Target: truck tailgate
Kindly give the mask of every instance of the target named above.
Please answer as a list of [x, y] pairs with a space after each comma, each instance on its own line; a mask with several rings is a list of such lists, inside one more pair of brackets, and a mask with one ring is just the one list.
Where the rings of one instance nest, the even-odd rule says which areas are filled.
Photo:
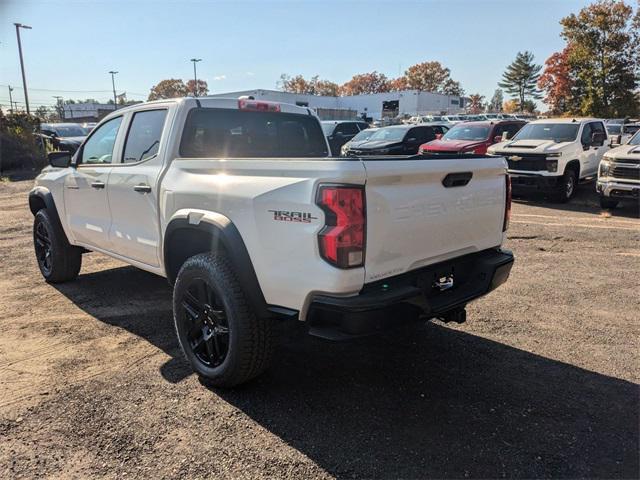
[[367, 242], [365, 264], [365, 282], [370, 282], [459, 256], [497, 246], [502, 243], [506, 189], [505, 184], [506, 164], [502, 157], [490, 157], [447, 159], [396, 159], [382, 157], [362, 160], [366, 169]]

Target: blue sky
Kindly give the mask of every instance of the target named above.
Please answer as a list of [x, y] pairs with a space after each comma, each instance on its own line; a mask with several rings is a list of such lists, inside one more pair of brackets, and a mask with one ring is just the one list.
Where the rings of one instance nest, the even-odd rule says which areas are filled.
[[552, 53], [563, 48], [558, 20], [590, 3], [586, 0], [429, 0], [409, 2], [399, 1], [307, 1], [211, 2], [146, 0], [112, 1], [0, 0], [0, 104], [8, 105], [8, 84], [14, 86], [14, 99], [23, 102], [22, 87], [14, 22], [30, 25], [34, 29], [21, 31], [30, 101], [35, 106], [54, 103], [53, 94], [73, 99], [90, 97], [105, 100], [112, 97], [109, 70], [117, 70], [116, 85], [118, 92], [126, 91], [130, 99], [145, 99], [151, 86], [165, 78], [192, 79], [191, 57], [203, 58], [198, 67], [198, 77], [206, 80], [212, 93], [255, 88], [274, 89], [281, 73], [315, 75], [340, 83], [347, 81], [355, 74], [376, 70], [394, 78], [411, 64], [435, 59], [450, 68], [452, 77], [461, 82], [466, 92], [491, 96], [504, 69], [520, 50], [531, 50], [540, 64]]

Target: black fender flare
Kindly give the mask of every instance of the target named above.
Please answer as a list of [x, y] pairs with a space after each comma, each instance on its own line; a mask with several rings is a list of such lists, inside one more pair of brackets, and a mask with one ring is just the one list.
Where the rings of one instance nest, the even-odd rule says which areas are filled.
[[62, 225], [59, 216], [53, 197], [53, 196], [49, 190], [38, 185], [29, 192], [29, 206], [31, 213], [35, 216], [38, 211], [43, 208], [47, 209], [58, 226], [62, 229]]
[[186, 230], [204, 232], [210, 240], [210, 247], [208, 251], [217, 251], [221, 246], [230, 261], [247, 299], [253, 308], [255, 315], [267, 317], [271, 315], [256, 274], [247, 249], [240, 233], [235, 225], [228, 219], [222, 215], [209, 216], [195, 224], [190, 222], [188, 218], [178, 218], [171, 220], [165, 231], [163, 245], [163, 255], [165, 272], [170, 285], [174, 284], [180, 266], [171, 261], [172, 236], [178, 232]]

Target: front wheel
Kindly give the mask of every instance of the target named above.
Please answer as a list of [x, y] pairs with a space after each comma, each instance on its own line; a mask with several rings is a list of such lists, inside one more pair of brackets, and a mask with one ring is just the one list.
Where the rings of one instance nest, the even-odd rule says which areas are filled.
[[565, 203], [569, 201], [575, 194], [578, 182], [578, 177], [574, 169], [567, 169], [561, 179], [560, 185], [558, 186], [556, 191], [552, 195], [552, 200], [561, 203]]
[[616, 208], [619, 202], [620, 201], [616, 200], [603, 196], [600, 196], [600, 204], [601, 208], [606, 209], [612, 209]]
[[180, 269], [175, 283], [173, 299], [174, 323], [179, 342], [185, 356], [196, 372], [215, 386], [230, 387], [243, 383], [260, 374], [268, 367], [273, 349], [273, 339], [270, 319], [257, 317], [253, 312], [227, 258], [220, 254], [204, 253], [189, 258]]
[[33, 234], [35, 253], [39, 268], [46, 281], [52, 283], [58, 283], [72, 280], [76, 278], [81, 268], [82, 254], [80, 248], [70, 245], [61, 227], [52, 219], [51, 215], [47, 209], [41, 209], [36, 214], [34, 220]]

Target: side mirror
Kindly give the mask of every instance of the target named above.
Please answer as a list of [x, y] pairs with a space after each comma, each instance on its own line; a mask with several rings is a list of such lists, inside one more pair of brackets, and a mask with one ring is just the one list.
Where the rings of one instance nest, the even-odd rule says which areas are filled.
[[591, 145], [594, 146], [601, 146], [603, 145], [606, 138], [606, 134], [602, 132], [595, 132], [592, 134], [591, 141]]
[[71, 152], [65, 151], [57, 151], [55, 152], [50, 152], [48, 155], [48, 161], [51, 166], [57, 168], [66, 168], [70, 166], [72, 156]]
[[616, 135], [618, 136], [613, 136], [611, 141], [611, 145], [621, 145], [622, 143], [622, 135]]
[[503, 139], [504, 135], [498, 135], [494, 137], [493, 140], [494, 143], [499, 143], [503, 141]]
[[437, 134], [436, 134], [435, 138], [437, 139], [435, 140], [440, 140], [443, 136], [444, 135], [439, 133]]

